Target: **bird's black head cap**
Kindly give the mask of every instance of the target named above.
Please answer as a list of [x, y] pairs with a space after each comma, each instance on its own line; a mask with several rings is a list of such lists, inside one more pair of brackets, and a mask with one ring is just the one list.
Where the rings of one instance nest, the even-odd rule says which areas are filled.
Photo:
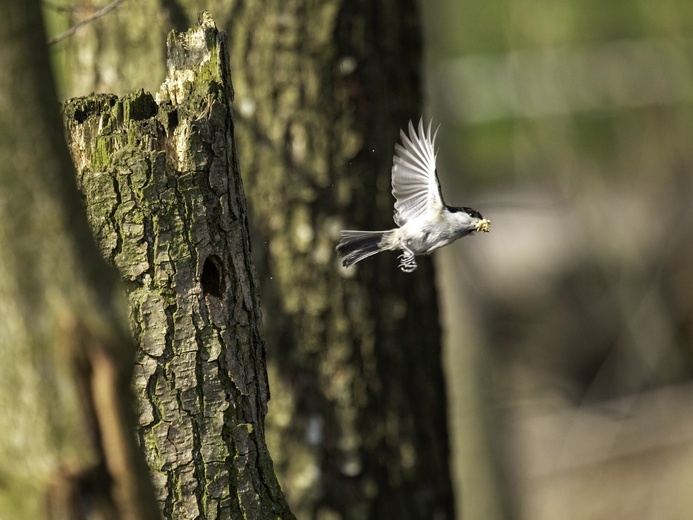
[[474, 209], [467, 207], [460, 207], [448, 206], [447, 209], [451, 212], [465, 212], [471, 216], [471, 217], [479, 219], [483, 219], [483, 218], [480, 212]]

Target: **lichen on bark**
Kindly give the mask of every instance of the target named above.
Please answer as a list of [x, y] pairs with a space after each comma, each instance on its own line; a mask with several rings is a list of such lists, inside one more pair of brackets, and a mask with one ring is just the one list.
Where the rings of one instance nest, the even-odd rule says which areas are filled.
[[139, 438], [151, 470], [158, 499], [166, 518], [293, 518], [278, 487], [264, 437], [264, 419], [269, 396], [260, 309], [250, 256], [245, 200], [236, 157], [232, 116], [232, 91], [225, 34], [218, 32], [211, 18], [203, 12], [197, 27], [185, 33], [171, 33], [168, 39], [168, 77], [155, 98], [144, 90], [119, 98], [108, 94], [70, 100], [63, 109], [68, 139], [92, 227], [103, 255], [117, 266], [124, 280], [131, 308], [131, 321], [138, 347], [134, 386], [139, 405]]

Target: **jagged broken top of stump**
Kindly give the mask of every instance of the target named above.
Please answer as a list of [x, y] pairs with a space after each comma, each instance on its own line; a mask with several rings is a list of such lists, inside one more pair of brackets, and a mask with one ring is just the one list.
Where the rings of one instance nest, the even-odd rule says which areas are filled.
[[181, 33], [174, 31], [170, 32], [167, 39], [167, 76], [156, 95], [156, 103], [169, 102], [175, 105], [181, 104], [190, 92], [194, 83], [201, 73], [210, 74], [218, 79], [220, 83], [224, 83], [225, 73], [223, 69], [227, 67], [228, 55], [225, 32], [219, 32], [213, 19], [206, 10], [199, 14], [197, 27]]

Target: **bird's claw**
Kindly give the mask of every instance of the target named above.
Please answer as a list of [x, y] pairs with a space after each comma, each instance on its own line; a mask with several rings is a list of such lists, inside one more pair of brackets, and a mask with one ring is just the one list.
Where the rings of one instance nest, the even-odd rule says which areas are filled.
[[411, 254], [403, 253], [397, 258], [400, 262], [399, 266], [402, 271], [406, 273], [410, 273], [416, 270], [417, 266], [415, 256]]

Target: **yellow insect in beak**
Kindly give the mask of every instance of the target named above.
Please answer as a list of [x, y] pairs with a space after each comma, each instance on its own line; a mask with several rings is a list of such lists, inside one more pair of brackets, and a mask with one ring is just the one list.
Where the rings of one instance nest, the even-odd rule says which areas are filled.
[[490, 232], [490, 220], [484, 219], [480, 219], [476, 224], [476, 231]]

